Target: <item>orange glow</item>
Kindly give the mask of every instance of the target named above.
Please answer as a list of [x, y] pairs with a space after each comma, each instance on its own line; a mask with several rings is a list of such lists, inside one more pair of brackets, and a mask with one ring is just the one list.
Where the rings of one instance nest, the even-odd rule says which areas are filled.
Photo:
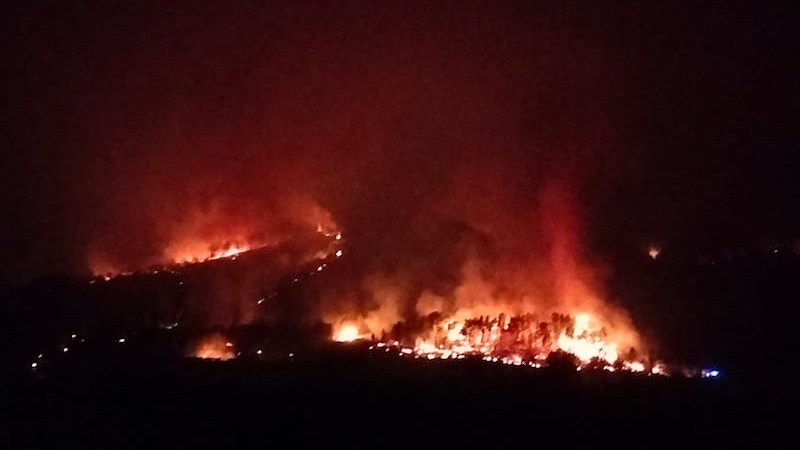
[[667, 369], [665, 365], [661, 362], [657, 362], [651, 369], [651, 373], [655, 375], [666, 375], [667, 373]]
[[624, 368], [633, 372], [644, 372], [645, 368], [643, 363], [637, 362], [627, 362], [624, 364]]
[[330, 243], [321, 256], [326, 258], [337, 250], [333, 244], [342, 238], [341, 231], [328, 212], [306, 195], [286, 197], [271, 220], [264, 219], [260, 213], [243, 211], [223, 199], [215, 199], [199, 205], [181, 205], [153, 218], [154, 227], [152, 231], [158, 238], [154, 251], [131, 258], [127, 255], [115, 253], [115, 242], [111, 240], [100, 240], [92, 244], [87, 251], [87, 267], [95, 276], [112, 277], [131, 271], [161, 269], [166, 266], [187, 264], [222, 259], [236, 259], [240, 254], [296, 239], [302, 242], [313, 231], [330, 238]]
[[178, 264], [187, 263], [193, 263], [232, 257], [260, 246], [252, 247], [247, 244], [232, 244], [225, 246], [217, 247], [198, 242], [187, 242], [179, 245], [174, 244], [168, 247], [165, 251], [165, 256], [170, 262]]
[[[277, 243], [263, 240], [251, 240], [241, 239], [224, 244], [214, 243], [208, 240], [191, 238], [187, 237], [173, 240], [163, 251], [162, 255], [151, 268], [176, 265], [191, 264], [223, 259], [235, 259], [240, 255], [249, 251], [261, 249]], [[98, 256], [92, 256], [89, 261], [89, 267], [94, 276], [101, 277], [107, 281], [117, 276], [124, 275], [131, 275], [133, 272], [116, 267]], [[336, 258], [343, 256], [343, 251], [331, 245], [325, 249], [318, 252], [313, 257], [317, 259], [324, 259], [333, 254]], [[336, 241], [341, 239], [341, 232], [332, 232], [334, 225], [328, 224], [324, 226], [317, 226], [317, 232]], [[317, 268], [318, 271], [323, 271], [325, 263]], [[152, 273], [158, 273], [157, 269]]]
[[661, 247], [655, 245], [651, 245], [648, 250], [648, 256], [652, 259], [657, 259], [660, 255], [661, 251]]
[[334, 340], [340, 342], [351, 342], [359, 339], [359, 331], [356, 326], [351, 324], [347, 324], [342, 326], [334, 335]]
[[[547, 357], [557, 350], [574, 355], [580, 364], [587, 367], [622, 369], [627, 361], [631, 371], [645, 367], [645, 348], [627, 312], [603, 300], [601, 271], [583, 257], [579, 229], [579, 213], [574, 206], [573, 191], [565, 182], [555, 182], [541, 192], [540, 209], [529, 224], [516, 216], [500, 229], [490, 219], [496, 218], [494, 202], [470, 214], [481, 231], [491, 235], [490, 244], [466, 238], [458, 242], [450, 255], [456, 266], [442, 267], [440, 258], [431, 263], [422, 255], [399, 254], [391, 270], [381, 268], [363, 278], [358, 294], [338, 295], [325, 302], [332, 306], [323, 312], [325, 321], [334, 324], [346, 320], [367, 336], [379, 336], [385, 347], [410, 348], [419, 359], [451, 359], [472, 356], [494, 362], [533, 367], [546, 364]], [[441, 273], [446, 282], [436, 283], [436, 276]], [[508, 236], [518, 229], [521, 235]], [[402, 266], [408, 260], [410, 268]], [[480, 173], [474, 179], [482, 180]]]
[[234, 359], [235, 355], [233, 348], [233, 344], [228, 341], [225, 337], [218, 333], [216, 333], [201, 340], [195, 348], [192, 354], [193, 357], [205, 359], [224, 360]]
[[[385, 348], [397, 347], [399, 354], [411, 354], [428, 359], [461, 359], [468, 355], [480, 356], [487, 361], [522, 366], [539, 367], [552, 351], [558, 350], [575, 355], [583, 366], [597, 360], [603, 361], [605, 370], [615, 371], [611, 365], [622, 359], [619, 352], [620, 344], [608, 335], [606, 328], [592, 315], [583, 312], [574, 316], [553, 314], [549, 322], [537, 320], [532, 314], [517, 316], [499, 315], [467, 318], [461, 313], [435, 321], [426, 329], [417, 334], [412, 345], [405, 346], [399, 340], [390, 340], [376, 343], [378, 347]], [[348, 342], [361, 338], [358, 325], [349, 322], [336, 330], [333, 339], [340, 342]], [[646, 369], [643, 361], [624, 361], [622, 368], [634, 372], [642, 372]]]

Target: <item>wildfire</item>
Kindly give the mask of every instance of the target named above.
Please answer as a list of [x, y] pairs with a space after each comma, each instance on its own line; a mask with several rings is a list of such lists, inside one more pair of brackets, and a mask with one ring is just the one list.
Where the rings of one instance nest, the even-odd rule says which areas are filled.
[[[279, 243], [281, 241], [250, 240], [242, 239], [231, 241], [225, 244], [213, 243], [205, 240], [185, 238], [172, 241], [163, 251], [163, 254], [156, 264], [147, 269], [151, 273], [157, 273], [161, 270], [168, 271], [175, 269], [175, 266], [200, 263], [214, 260], [227, 259], [235, 260], [240, 255], [246, 252], [262, 249]], [[341, 231], [336, 230], [332, 224], [317, 225], [317, 233], [333, 239], [328, 247], [319, 251], [314, 255], [314, 259], [327, 259], [332, 253], [337, 258], [342, 256], [344, 252], [340, 249], [342, 237]], [[96, 276], [108, 281], [115, 277], [133, 275], [133, 271], [120, 269], [107, 263], [101, 258], [94, 255], [90, 262], [90, 270]], [[316, 269], [321, 272], [327, 264], [323, 264]]]
[[351, 342], [359, 339], [359, 331], [356, 325], [348, 324], [343, 326], [335, 333], [334, 340], [340, 342]]
[[[535, 367], [541, 367], [552, 353], [558, 351], [574, 355], [582, 366], [593, 365], [611, 371], [619, 369], [635, 372], [645, 372], [645, 363], [636, 359], [635, 351], [631, 350], [624, 356], [620, 354], [620, 345], [609, 337], [607, 331], [590, 314], [582, 313], [575, 316], [552, 314], [550, 321], [540, 321], [532, 314], [508, 317], [504, 313], [492, 318], [485, 316], [461, 320], [451, 317], [433, 319], [438, 313], [421, 319], [422, 323], [414, 332], [395, 331], [376, 344], [381, 348], [396, 347], [400, 349], [399, 356], [410, 355], [425, 359], [462, 359], [468, 356], [477, 356], [487, 361]], [[349, 342], [360, 338], [358, 327], [349, 322], [336, 330], [332, 339], [341, 342]], [[395, 330], [408, 328], [410, 324], [397, 324]], [[663, 372], [660, 367], [653, 372]]]
[[240, 254], [263, 246], [258, 246], [252, 247], [246, 244], [231, 244], [217, 248], [211, 246], [199, 244], [201, 245], [188, 246], [180, 249], [174, 248], [169, 249], [169, 258], [174, 264], [192, 263], [201, 262], [225, 258], [230, 258]]
[[234, 350], [234, 345], [223, 336], [217, 333], [207, 337], [200, 341], [193, 351], [192, 356], [203, 359], [226, 360], [232, 359], [236, 356]]

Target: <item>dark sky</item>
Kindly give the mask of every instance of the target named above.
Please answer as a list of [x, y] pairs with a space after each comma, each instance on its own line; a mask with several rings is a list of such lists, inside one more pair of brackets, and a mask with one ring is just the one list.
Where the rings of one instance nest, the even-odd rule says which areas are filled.
[[800, 238], [800, 170], [796, 124], [800, 91], [797, 13], [787, 7], [727, 1], [679, 6], [658, 2], [575, 4], [568, 2], [252, 2], [105, 2], [93, 1], [24, 2], [3, 12], [3, 126], [0, 281], [14, 283], [56, 271], [83, 271], [92, 248], [124, 260], [145, 261], [193, 214], [218, 214], [212, 221], [220, 226], [276, 229], [275, 222], [297, 214], [295, 197], [314, 199], [352, 235], [368, 238], [375, 229], [398, 234], [433, 212], [505, 229], [520, 228], [545, 185], [568, 185], [575, 193], [582, 233], [592, 253], [601, 254], [655, 240], [695, 252]]

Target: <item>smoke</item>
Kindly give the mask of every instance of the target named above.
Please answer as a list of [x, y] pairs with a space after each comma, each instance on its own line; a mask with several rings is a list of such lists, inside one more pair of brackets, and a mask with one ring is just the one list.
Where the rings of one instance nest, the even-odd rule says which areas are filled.
[[[402, 233], [393, 235], [394, 245], [387, 245], [387, 251], [374, 251], [360, 263], [363, 280], [360, 286], [352, 286], [357, 294], [344, 301], [339, 297], [327, 297], [323, 288], [321, 307], [324, 319], [335, 326], [359, 324], [362, 333], [380, 336], [391, 331], [395, 324], [436, 313], [461, 321], [484, 316], [535, 314], [546, 322], [552, 313], [589, 314], [622, 348], [641, 347], [641, 341], [626, 312], [605, 299], [603, 290], [602, 265], [587, 258], [581, 239], [575, 189], [562, 177], [539, 186], [535, 202], [525, 208], [512, 199], [497, 197], [496, 203], [505, 203], [505, 208], [495, 208], [489, 198], [473, 197], [471, 212], [477, 214], [474, 220], [467, 214], [455, 216], [457, 207], [412, 221]], [[456, 201], [463, 206], [463, 198], [448, 198], [444, 203]]]
[[[48, 52], [28, 50], [21, 62], [33, 71], [57, 64], [46, 90], [33, 81], [19, 81], [18, 91], [42, 101], [55, 102], [62, 121], [41, 124], [49, 133], [36, 133], [31, 162], [50, 179], [37, 216], [26, 218], [37, 231], [22, 244], [47, 264], [31, 263], [28, 271], [68, 268], [74, 271], [119, 272], [203, 256], [229, 247], [275, 245], [296, 232], [321, 226], [342, 229], [348, 240], [340, 276], [320, 291], [316, 314], [322, 317], [355, 315], [375, 334], [387, 329], [392, 322], [434, 310], [483, 314], [498, 309], [546, 311], [552, 309], [606, 311], [601, 279], [582, 242], [585, 205], [594, 189], [624, 172], [614, 155], [625, 138], [628, 69], [612, 39], [591, 19], [544, 8], [508, 6], [447, 8], [400, 3], [374, 8], [370, 1], [332, 8], [311, 2], [259, 11], [218, 6], [190, 11], [137, 10], [129, 24], [130, 11], [108, 11], [108, 21], [73, 13], [68, 28], [96, 30], [95, 34], [70, 40], [46, 39]], [[29, 31], [46, 38], [59, 29]], [[60, 54], [58, 61], [43, 60], [45, 54]]]
[[[145, 269], [153, 266], [206, 260], [225, 253], [271, 246], [315, 230], [336, 230], [337, 226], [330, 214], [304, 193], [284, 194], [278, 203], [259, 201], [246, 202], [221, 193], [207, 197], [189, 197], [178, 204], [173, 196], [166, 196], [153, 204], [151, 208], [142, 210], [138, 219], [120, 224], [116, 227], [102, 233], [91, 242], [87, 256], [88, 267], [94, 275], [116, 274], [126, 271]], [[144, 236], [143, 246], [132, 248], [125, 244], [132, 242], [125, 236]]]

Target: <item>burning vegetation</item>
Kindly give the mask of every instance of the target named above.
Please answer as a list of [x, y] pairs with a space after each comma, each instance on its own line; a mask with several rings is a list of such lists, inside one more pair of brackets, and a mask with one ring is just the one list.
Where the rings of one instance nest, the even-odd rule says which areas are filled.
[[279, 204], [271, 206], [264, 211], [258, 210], [256, 205], [240, 205], [235, 201], [223, 198], [213, 198], [184, 205], [169, 206], [170, 214], [153, 217], [154, 227], [138, 232], [146, 236], [138, 247], [130, 248], [122, 246], [120, 237], [111, 235], [92, 244], [87, 255], [88, 269], [94, 276], [108, 278], [143, 271], [164, 270], [174, 267], [228, 258], [233, 259], [246, 252], [277, 246], [289, 241], [306, 239], [312, 231], [330, 238], [338, 234], [338, 226], [333, 220], [331, 214], [305, 195], [290, 195]]
[[235, 358], [236, 354], [234, 350], [234, 344], [229, 341], [220, 333], [215, 333], [202, 339], [190, 353], [191, 356], [204, 359], [225, 360], [229, 360]]
[[619, 369], [642, 373], [648, 366], [653, 374], [663, 374], [663, 366], [659, 364], [652, 365], [631, 347], [624, 351], [619, 346], [609, 335], [605, 328], [594, 323], [588, 314], [580, 314], [574, 317], [555, 313], [545, 322], [532, 313], [519, 316], [507, 316], [502, 313], [496, 317], [484, 316], [462, 320], [434, 313], [425, 317], [418, 317], [414, 322], [402, 322], [395, 325], [390, 333], [386, 333], [378, 339], [372, 335], [360, 332], [357, 326], [351, 323], [343, 324], [335, 330], [333, 339], [339, 342], [369, 341], [373, 344], [370, 348], [395, 349], [400, 356], [429, 359], [463, 359], [467, 357], [479, 357], [486, 361], [535, 367], [549, 364], [562, 353], [574, 357], [577, 367], [601, 368], [612, 372]]
[[436, 230], [429, 232], [415, 251], [400, 248], [391, 263], [379, 265], [363, 277], [359, 285], [323, 303], [325, 320], [332, 325], [332, 339], [341, 343], [362, 340], [386, 351], [396, 350], [399, 355], [427, 359], [479, 358], [488, 361], [539, 367], [562, 354], [574, 357], [578, 367], [639, 372], [660, 371], [626, 311], [602, 298], [602, 281], [595, 266], [583, 258], [572, 191], [562, 184], [554, 184], [542, 190], [533, 228], [486, 226], [482, 216], [496, 212], [495, 205], [485, 205], [481, 215], [455, 227], [444, 224], [441, 234]]
[[[429, 359], [479, 358], [488, 361], [539, 367], [568, 354], [578, 367], [663, 373], [663, 367], [650, 360], [639, 335], [625, 311], [601, 299], [596, 271], [583, 261], [571, 191], [558, 184], [542, 190], [537, 219], [539, 226], [532, 230], [497, 229], [468, 214], [457, 222], [435, 217], [426, 228], [414, 226], [404, 230], [364, 238], [387, 248], [377, 253], [365, 253], [362, 243], [345, 239], [331, 215], [313, 202], [307, 203], [306, 214], [312, 219], [295, 219], [320, 239], [301, 239], [304, 257], [287, 259], [278, 252], [275, 257], [283, 262], [283, 281], [263, 271], [247, 278], [226, 276], [224, 283], [212, 282], [210, 288], [226, 291], [225, 300], [209, 298], [208, 319], [203, 325], [230, 326], [253, 324], [287, 325], [321, 319], [331, 325], [331, 340], [339, 342], [369, 341], [373, 348], [394, 349], [401, 356]], [[169, 255], [167, 270], [178, 277], [183, 287], [184, 266], [226, 258], [232, 260], [247, 252], [268, 247], [263, 240], [215, 245], [201, 243], [190, 234], [172, 241], [161, 254]], [[223, 335], [213, 334], [202, 339], [189, 353], [197, 358], [227, 360], [237, 356], [231, 343]], [[184, 301], [178, 314], [190, 318], [197, 307]], [[300, 233], [296, 230], [282, 234], [287, 241]], [[396, 238], [399, 242], [386, 241], [387, 236]], [[224, 323], [216, 319], [230, 317]]]

